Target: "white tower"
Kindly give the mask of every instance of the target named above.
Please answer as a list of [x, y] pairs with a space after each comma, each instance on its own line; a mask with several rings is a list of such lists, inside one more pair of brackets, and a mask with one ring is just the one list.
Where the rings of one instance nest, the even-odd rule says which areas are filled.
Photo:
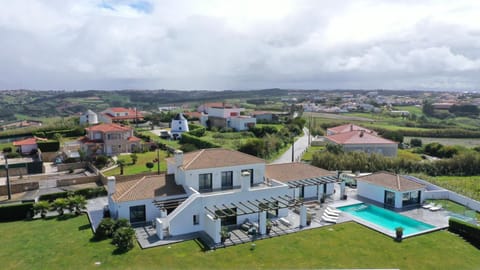
[[87, 112], [81, 115], [80, 118], [80, 124], [83, 125], [83, 124], [90, 125], [98, 124], [98, 117], [96, 113], [90, 110], [87, 110]]
[[184, 117], [182, 113], [179, 113], [172, 119], [171, 124], [171, 135], [174, 139], [181, 138], [181, 134], [184, 132], [188, 132], [189, 130], [188, 124], [188, 120]]

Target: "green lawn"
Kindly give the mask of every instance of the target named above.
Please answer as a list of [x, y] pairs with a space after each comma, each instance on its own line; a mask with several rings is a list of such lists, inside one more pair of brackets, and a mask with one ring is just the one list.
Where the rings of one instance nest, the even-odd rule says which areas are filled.
[[[3, 233], [0, 249], [0, 257], [3, 269], [90, 269], [94, 268], [105, 269], [253, 269], [360, 268], [440, 269], [477, 269], [480, 264], [480, 251], [456, 235], [443, 231], [436, 232], [404, 240], [401, 244], [390, 238], [355, 223], [348, 223], [320, 229], [315, 229], [266, 240], [256, 241], [256, 250], [250, 250], [250, 243], [204, 253], [196, 241], [188, 241], [173, 245], [142, 250], [137, 246], [126, 254], [116, 255], [109, 240], [97, 242], [91, 240], [92, 235], [86, 215], [61, 221], [54, 219], [0, 223], [0, 229]], [[95, 261], [102, 264], [96, 266]]]
[[[153, 162], [153, 160], [157, 158], [157, 154], [156, 150], [151, 152], [141, 153], [137, 153], [138, 159], [136, 164], [132, 164], [132, 162], [130, 154], [126, 155], [122, 155], [118, 156], [119, 160], [125, 161], [124, 171], [124, 175], [132, 175], [147, 172], [151, 171], [145, 166], [147, 162]], [[167, 168], [165, 159], [167, 155], [165, 151], [160, 151], [160, 170], [165, 172]], [[120, 175], [120, 167], [114, 168], [116, 169], [109, 170], [104, 173], [107, 176]], [[157, 163], [154, 163], [154, 167], [150, 170], [156, 172], [157, 170]]]
[[419, 178], [424, 179], [432, 183], [450, 190], [466, 196], [472, 198], [476, 200], [480, 200], [480, 176], [440, 176], [434, 177], [421, 174], [422, 175], [418, 175]]
[[303, 155], [301, 159], [303, 160], [301, 161], [306, 161], [308, 162], [312, 161], [313, 157], [313, 154], [322, 150], [326, 147], [323, 146], [309, 146], [307, 149], [307, 150]]

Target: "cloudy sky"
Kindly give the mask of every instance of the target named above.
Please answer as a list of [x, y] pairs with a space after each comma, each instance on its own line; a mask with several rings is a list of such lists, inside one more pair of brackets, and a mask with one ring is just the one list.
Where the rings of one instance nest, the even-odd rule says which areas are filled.
[[14, 0], [0, 7], [0, 89], [201, 89], [257, 89], [261, 88], [348, 89], [411, 89], [480, 90], [480, 1], [446, 0], [325, 1], [321, 0], [171, 0]]

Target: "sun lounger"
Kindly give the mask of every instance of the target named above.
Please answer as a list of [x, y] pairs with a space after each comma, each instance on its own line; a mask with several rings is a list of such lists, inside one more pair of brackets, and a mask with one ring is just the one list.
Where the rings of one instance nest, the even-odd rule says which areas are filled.
[[324, 215], [322, 216], [322, 220], [330, 223], [337, 223], [337, 218], [334, 218]]
[[333, 212], [327, 208], [328, 209], [325, 209], [324, 213], [328, 215], [338, 217], [340, 214], [336, 212]]
[[285, 218], [282, 218], [278, 219], [279, 222], [286, 226], [290, 226], [292, 225], [290, 221]]
[[443, 208], [442, 205], [438, 205], [434, 206], [428, 209], [431, 211], [437, 211], [442, 209]]
[[430, 203], [422, 205], [422, 208], [427, 209], [429, 209], [436, 206], [435, 205], [434, 203]]
[[327, 207], [326, 209], [330, 211], [331, 212], [338, 213], [339, 214], [343, 211], [334, 208], [332, 207]]

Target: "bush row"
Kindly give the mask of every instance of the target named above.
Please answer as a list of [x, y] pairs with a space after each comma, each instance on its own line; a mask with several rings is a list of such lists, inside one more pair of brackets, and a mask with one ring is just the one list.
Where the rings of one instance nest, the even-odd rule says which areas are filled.
[[[85, 197], [87, 199], [95, 198], [101, 196], [106, 196], [107, 194], [105, 187], [98, 187], [94, 188], [89, 188], [81, 189], [74, 191], [73, 190], [73, 195], [81, 195]], [[46, 201], [53, 202], [55, 199], [60, 198], [67, 198], [71, 193], [64, 191], [65, 192], [61, 192], [48, 194], [41, 195], [39, 198], [40, 201]]]
[[49, 141], [43, 142], [39, 141], [38, 143], [37, 141], [38, 148], [43, 152], [55, 152], [59, 150], [60, 148], [60, 143], [57, 141]]
[[180, 142], [183, 144], [192, 144], [196, 146], [196, 147], [200, 149], [209, 148], [218, 148], [221, 146], [216, 144], [200, 138], [189, 134], [187, 133], [183, 133]]
[[77, 128], [67, 129], [53, 130], [45, 131], [41, 131], [33, 132], [34, 137], [35, 136], [42, 137], [50, 138], [48, 139], [53, 139], [57, 133], [64, 137], [69, 137], [82, 136], [86, 133], [84, 129], [80, 127], [75, 127]]
[[18, 204], [10, 205], [0, 206], [0, 221], [11, 221], [24, 220], [25, 218], [32, 217], [33, 215], [33, 202], [29, 202], [27, 203]]
[[449, 218], [449, 226], [448, 230], [451, 232], [458, 234], [474, 245], [478, 247], [480, 247], [480, 227], [476, 225], [471, 224], [458, 219], [453, 218]]

